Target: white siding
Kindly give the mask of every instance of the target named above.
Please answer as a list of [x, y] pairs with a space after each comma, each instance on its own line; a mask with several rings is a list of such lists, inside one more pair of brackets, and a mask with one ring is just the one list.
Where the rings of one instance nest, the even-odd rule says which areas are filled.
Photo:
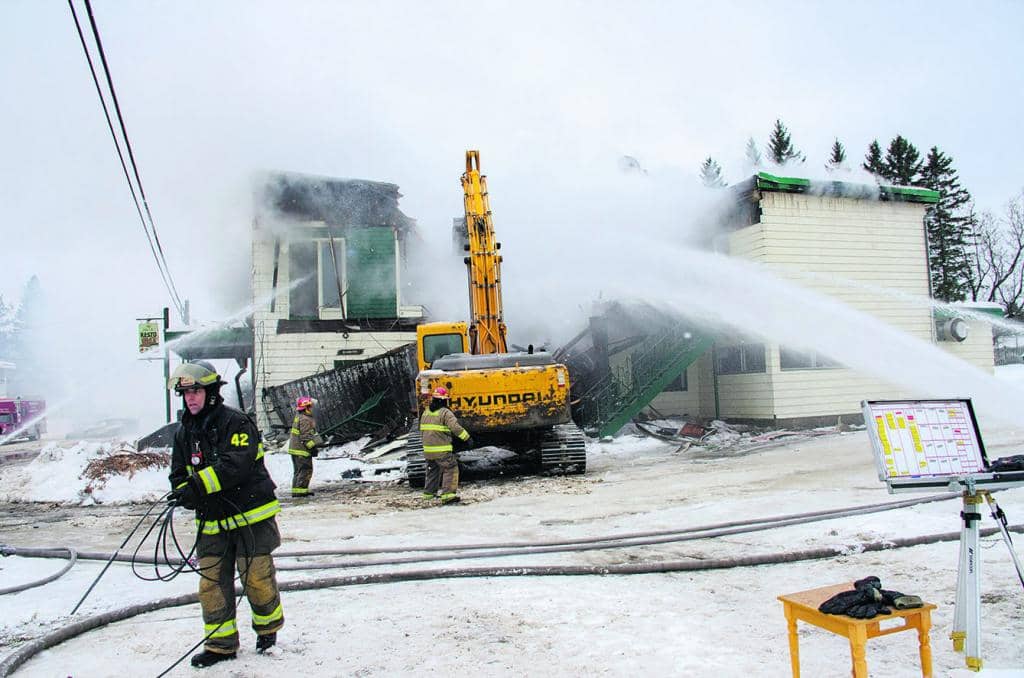
[[684, 415], [690, 418], [695, 418], [703, 416], [701, 408], [701, 386], [705, 378], [700, 368], [699, 360], [687, 368], [686, 373], [687, 391], [665, 391], [655, 397], [651, 404], [658, 412]]
[[964, 318], [968, 325], [968, 335], [966, 340], [962, 342], [948, 341], [939, 341], [938, 346], [943, 349], [990, 374], [994, 374], [994, 357], [992, 331], [992, 325], [981, 320]]
[[[730, 237], [731, 254], [764, 263], [778, 275], [839, 300], [928, 342], [933, 337], [931, 308], [884, 294], [883, 290], [918, 298], [928, 298], [928, 285], [922, 204], [878, 201], [771, 192], [762, 193], [762, 223], [739, 230]], [[725, 417], [789, 418], [837, 415], [858, 412], [860, 400], [909, 397], [895, 386], [847, 369], [780, 370], [778, 345], [768, 347], [768, 375], [719, 376], [721, 414]], [[849, 280], [853, 284], [841, 284], [838, 278]]]

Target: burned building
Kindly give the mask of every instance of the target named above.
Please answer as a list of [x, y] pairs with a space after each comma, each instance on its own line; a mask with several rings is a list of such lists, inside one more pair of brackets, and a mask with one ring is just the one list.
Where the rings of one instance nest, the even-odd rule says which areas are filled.
[[395, 184], [360, 180], [349, 180], [280, 172], [267, 174], [257, 183], [252, 237], [253, 257], [253, 377], [258, 424], [266, 432], [283, 426], [269, 395], [268, 388], [366, 360], [415, 341], [415, 327], [423, 318], [423, 307], [409, 304], [402, 294], [407, 242], [415, 230], [415, 221], [402, 213], [398, 205], [401, 195]]

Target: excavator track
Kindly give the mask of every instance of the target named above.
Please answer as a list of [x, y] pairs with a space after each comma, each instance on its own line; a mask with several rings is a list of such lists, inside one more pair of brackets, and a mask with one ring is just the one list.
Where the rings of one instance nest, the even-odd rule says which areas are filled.
[[409, 433], [405, 447], [406, 473], [409, 486], [413, 488], [422, 488], [425, 484], [426, 463], [422, 449], [422, 439], [421, 434], [418, 430], [414, 430]]
[[545, 435], [541, 442], [540, 451], [540, 460], [542, 471], [554, 473], [583, 474], [586, 469], [586, 454], [585, 437], [583, 431], [573, 422], [552, 427]]

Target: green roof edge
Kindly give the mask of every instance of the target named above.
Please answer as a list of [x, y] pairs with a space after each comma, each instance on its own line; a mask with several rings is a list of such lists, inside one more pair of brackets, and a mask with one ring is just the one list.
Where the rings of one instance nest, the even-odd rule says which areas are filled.
[[[811, 180], [805, 178], [776, 176], [766, 172], [759, 172], [754, 176], [756, 188], [764, 190], [772, 190], [786, 192], [805, 192], [813, 186]], [[892, 186], [882, 186], [876, 187], [882, 197], [892, 199], [933, 204], [938, 202], [940, 195], [938, 191], [923, 188]], [[819, 183], [835, 193], [838, 187], [846, 186], [866, 191], [875, 189], [866, 185], [837, 181]], [[855, 195], [856, 191], [849, 194]]]

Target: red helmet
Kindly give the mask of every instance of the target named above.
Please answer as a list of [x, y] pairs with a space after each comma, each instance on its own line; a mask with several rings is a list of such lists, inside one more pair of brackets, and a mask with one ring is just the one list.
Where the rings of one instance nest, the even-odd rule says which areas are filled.
[[436, 387], [432, 394], [432, 398], [445, 399], [445, 400], [449, 399], [449, 394], [448, 390], [444, 387]]
[[314, 404], [313, 398], [306, 396], [302, 396], [296, 399], [296, 409], [301, 410], [311, 409]]

